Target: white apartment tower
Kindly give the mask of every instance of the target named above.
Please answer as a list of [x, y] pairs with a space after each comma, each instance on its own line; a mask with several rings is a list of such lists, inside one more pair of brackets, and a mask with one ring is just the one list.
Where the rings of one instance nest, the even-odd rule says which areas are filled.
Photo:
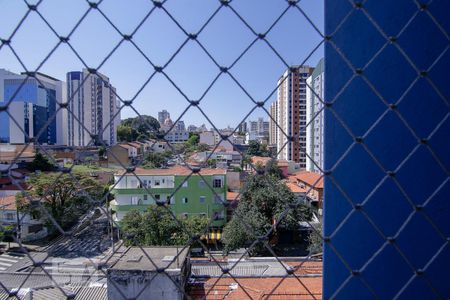
[[307, 80], [307, 84], [310, 88], [307, 89], [307, 116], [306, 120], [308, 125], [307, 130], [306, 152], [308, 155], [306, 163], [306, 167], [308, 171], [319, 172], [323, 168], [324, 156], [323, 158], [324, 148], [324, 115], [323, 108], [324, 86], [324, 60], [322, 59], [318, 64], [312, 74]]
[[109, 78], [97, 72], [97, 74], [90, 74], [85, 68], [83, 71], [69, 72], [67, 75], [68, 121], [68, 146], [86, 146], [96, 144], [91, 135], [98, 136], [98, 141], [102, 141], [107, 145], [113, 145], [117, 143], [117, 127], [120, 123], [120, 107], [116, 95], [116, 89], [109, 83]]
[[278, 87], [276, 104], [271, 107], [272, 118], [276, 120], [278, 126], [272, 123], [270, 132], [271, 136], [270, 140], [277, 146], [278, 159], [282, 159], [291, 160], [299, 163], [301, 169], [306, 169], [306, 113], [306, 79], [310, 76], [314, 69], [308, 66], [292, 66], [282, 75], [278, 82]]

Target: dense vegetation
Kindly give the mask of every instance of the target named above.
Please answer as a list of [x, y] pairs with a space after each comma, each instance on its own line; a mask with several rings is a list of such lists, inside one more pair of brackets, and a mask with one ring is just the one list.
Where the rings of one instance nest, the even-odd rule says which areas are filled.
[[107, 191], [107, 188], [103, 186], [95, 179], [85, 174], [73, 172], [72, 175], [52, 172], [31, 176], [29, 181], [31, 188], [24, 193], [17, 194], [16, 199], [19, 211], [29, 213], [44, 220], [51, 231], [55, 229], [56, 224], [42, 211], [41, 205], [47, 210], [56, 223], [64, 229], [70, 228], [79, 218], [93, 207], [102, 203], [103, 197]]
[[158, 120], [151, 116], [145, 115], [141, 115], [140, 117], [130, 118], [123, 120], [117, 129], [117, 137], [119, 142], [129, 142], [138, 140], [144, 140], [154, 138], [160, 127]]
[[133, 245], [148, 246], [152, 246], [187, 245], [191, 239], [190, 236], [200, 235], [204, 234], [207, 228], [208, 222], [208, 217], [192, 216], [188, 218], [179, 218], [176, 220], [172, 215], [167, 207], [153, 205], [148, 207], [147, 211], [142, 213], [137, 210], [133, 210], [127, 213], [121, 222], [121, 227], [124, 241], [127, 246]]
[[[277, 221], [283, 216], [282, 220], [277, 228], [273, 228], [271, 234], [267, 236], [269, 242], [275, 237], [279, 229], [295, 230], [299, 228], [299, 222], [311, 219], [312, 215], [310, 208], [302, 204], [298, 204], [295, 196], [278, 177], [267, 174], [250, 177], [246, 185], [241, 192], [241, 198], [231, 220], [224, 228], [222, 240], [226, 251], [229, 251], [244, 247], [249, 247], [258, 238], [266, 235]], [[264, 245], [260, 242], [253, 247], [250, 252], [254, 254], [260, 253], [265, 251]], [[287, 214], [283, 215], [283, 213], [287, 208], [291, 208]]]

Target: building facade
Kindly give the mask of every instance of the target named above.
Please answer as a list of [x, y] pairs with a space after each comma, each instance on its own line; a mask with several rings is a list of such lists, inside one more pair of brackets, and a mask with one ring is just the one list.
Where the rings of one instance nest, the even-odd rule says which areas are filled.
[[319, 172], [323, 169], [324, 142], [323, 138], [324, 130], [324, 115], [323, 111], [324, 85], [325, 80], [324, 71], [324, 59], [321, 59], [312, 74], [307, 80], [307, 87], [306, 116], [307, 131], [306, 150], [307, 155], [306, 160], [306, 168], [308, 171]]
[[211, 227], [221, 227], [225, 225], [226, 221], [226, 210], [224, 205], [226, 197], [226, 171], [222, 169], [212, 169], [202, 168], [200, 172], [201, 176], [194, 174], [190, 176], [191, 170], [182, 166], [176, 166], [168, 169], [145, 169], [137, 168], [135, 171], [136, 177], [133, 173], [115, 174], [115, 184], [112, 190], [115, 199], [110, 204], [113, 211], [115, 220], [120, 221], [130, 211], [134, 209], [145, 211], [149, 205], [153, 205], [160, 201], [168, 205], [177, 217], [188, 218], [191, 216], [205, 216], [212, 220]]
[[170, 119], [170, 114], [167, 110], [163, 110], [160, 112], [158, 112], [158, 120], [161, 126], [162, 125], [163, 125], [165, 120], [168, 119]]
[[278, 101], [276, 101], [271, 104], [270, 109], [270, 114], [271, 118], [269, 120], [269, 145], [277, 145], [278, 129], [277, 125], [278, 121]]
[[4, 112], [0, 112], [0, 143], [22, 144], [30, 142], [34, 139], [37, 144], [66, 144], [64, 121], [66, 117], [66, 111], [62, 110], [58, 110], [59, 106], [64, 100], [63, 82], [42, 73], [36, 73], [35, 77], [28, 77], [23, 74], [16, 74], [0, 68], [0, 105], [8, 105], [8, 113]]
[[278, 82], [277, 100], [276, 109], [271, 108], [271, 112], [276, 110], [276, 117], [272, 116], [277, 122], [278, 126], [272, 125], [272, 129], [276, 131], [276, 134], [272, 133], [272, 139], [276, 139], [278, 159], [292, 160], [299, 163], [304, 170], [306, 167], [306, 100], [306, 80], [311, 74], [314, 69], [308, 66], [293, 66], [288, 69], [281, 77]]
[[[107, 145], [113, 145], [117, 143], [117, 127], [120, 123], [120, 107], [116, 95], [116, 90], [110, 83], [109, 78], [99, 73], [95, 74], [90, 74], [85, 68], [82, 72], [77, 71], [67, 73], [67, 84], [68, 106], [69, 111], [67, 119], [68, 141], [68, 146], [87, 146], [102, 142]], [[91, 135], [97, 136], [98, 141], [94, 140]]]

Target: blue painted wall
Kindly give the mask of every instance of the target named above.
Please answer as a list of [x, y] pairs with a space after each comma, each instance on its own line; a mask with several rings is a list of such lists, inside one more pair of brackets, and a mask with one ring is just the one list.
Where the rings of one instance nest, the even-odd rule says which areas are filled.
[[[428, 5], [420, 5], [408, 0], [379, 0], [355, 1], [362, 5], [353, 5], [347, 0], [325, 0], [326, 35], [329, 39], [325, 47], [326, 74], [325, 101], [329, 103], [325, 113], [325, 168], [328, 172], [325, 179], [324, 256], [324, 299], [450, 299], [450, 118], [449, 114], [450, 82], [448, 71], [450, 64], [449, 38], [450, 26], [450, 0], [433, 1]], [[417, 1], [424, 4], [431, 1]]]

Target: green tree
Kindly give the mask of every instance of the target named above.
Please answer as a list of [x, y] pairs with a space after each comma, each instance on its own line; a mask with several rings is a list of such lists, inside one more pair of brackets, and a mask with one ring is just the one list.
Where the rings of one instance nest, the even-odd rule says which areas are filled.
[[189, 134], [189, 138], [185, 143], [189, 146], [194, 146], [198, 144], [200, 140], [200, 137], [198, 133], [194, 133], [192, 132], [190, 133]]
[[134, 140], [133, 137], [136, 136], [136, 131], [130, 126], [120, 124], [117, 128], [117, 137], [120, 142], [126, 142], [124, 141], [130, 142]]
[[7, 242], [8, 244], [8, 250], [10, 247], [10, 243], [15, 241], [14, 240], [14, 239], [17, 235], [16, 229], [15, 226], [11, 225], [5, 225], [0, 228], [0, 241]]
[[199, 143], [197, 146], [197, 151], [201, 152], [209, 150], [210, 147], [206, 144], [203, 143]]
[[101, 146], [100, 148], [99, 146], [98, 152], [98, 156], [102, 158], [103, 157], [107, 154], [107, 150], [105, 146]]
[[184, 219], [175, 220], [166, 207], [154, 205], [149, 207], [146, 211], [142, 213], [136, 210], [133, 210], [126, 214], [120, 224], [125, 244], [127, 245], [152, 246], [185, 245], [189, 242], [190, 238], [189, 234], [194, 235], [199, 235], [203, 233], [209, 223], [206, 217], [195, 216]]
[[[280, 223], [278, 228], [291, 229], [298, 229], [300, 220], [310, 220], [312, 216], [310, 208], [302, 204], [298, 204], [295, 195], [288, 189], [284, 183], [274, 176], [266, 174], [251, 177], [241, 192], [241, 198], [233, 216], [230, 222], [225, 226], [223, 234], [223, 241], [226, 251], [234, 250], [241, 247], [245, 247], [251, 244], [257, 237], [266, 233], [270, 228], [274, 222], [280, 218], [285, 210], [296, 204], [284, 217]], [[258, 247], [253, 249], [252, 254], [261, 253], [264, 249], [259, 242]], [[269, 239], [277, 233], [275, 229]]]
[[134, 118], [128, 118], [124, 120], [120, 124], [117, 129], [117, 137], [120, 142], [140, 140], [149, 139], [154, 137], [160, 128], [160, 124], [154, 117], [146, 115], [142, 115]]
[[321, 253], [323, 252], [323, 234], [322, 225], [320, 222], [319, 224], [315, 224], [313, 225], [314, 229], [312, 230], [311, 231], [308, 237], [308, 243], [309, 241], [308, 250], [311, 255]]
[[[40, 212], [39, 208], [29, 199], [40, 201], [54, 219], [63, 229], [67, 229], [92, 207], [99, 204], [105, 192], [104, 188], [98, 181], [87, 175], [81, 173], [65, 174], [52, 172], [52, 173], [41, 174], [32, 176], [29, 181], [31, 189], [24, 193], [20, 193], [16, 195], [17, 206], [20, 211], [35, 214]], [[48, 225], [51, 229], [54, 225], [50, 219], [46, 219]], [[41, 214], [42, 217], [47, 218], [45, 214]], [[92, 203], [92, 199], [96, 203]]]
[[257, 141], [251, 141], [250, 140], [248, 149], [246, 153], [246, 154], [250, 156], [259, 156], [268, 157], [270, 156], [270, 152], [267, 148], [267, 146], [262, 144]]
[[39, 170], [44, 172], [49, 171], [51, 171], [55, 169], [55, 165], [49, 161], [49, 159], [45, 156], [39, 152], [37, 152], [34, 157], [33, 161], [28, 164], [28, 168], [30, 171], [34, 171]]
[[266, 174], [273, 176], [276, 178], [281, 179], [285, 178], [284, 177], [282, 170], [278, 167], [278, 162], [274, 159], [272, 159], [268, 161], [265, 167], [265, 170]]
[[173, 155], [171, 151], [167, 150], [163, 152], [156, 152], [147, 154], [147, 155], [143, 164], [142, 167], [150, 169], [153, 168], [162, 168], [167, 166], [168, 161], [172, 156]]

